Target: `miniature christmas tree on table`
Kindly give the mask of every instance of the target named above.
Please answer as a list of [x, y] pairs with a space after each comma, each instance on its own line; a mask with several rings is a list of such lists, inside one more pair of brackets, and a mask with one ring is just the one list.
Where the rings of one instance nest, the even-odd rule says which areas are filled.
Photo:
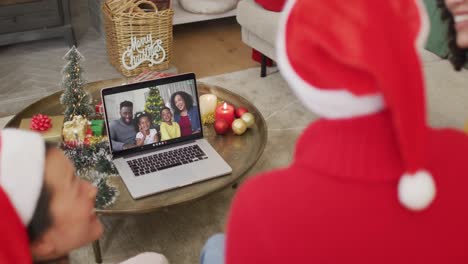
[[83, 87], [85, 83], [82, 77], [83, 70], [80, 64], [84, 59], [74, 45], [63, 58], [69, 62], [64, 67], [62, 71], [63, 76], [61, 86], [65, 90], [60, 99], [61, 104], [66, 107], [64, 113], [65, 121], [69, 121], [75, 116], [81, 115], [85, 118], [89, 117], [90, 115], [94, 113], [94, 109], [91, 104], [92, 100], [91, 96], [86, 92], [84, 91]]
[[159, 125], [159, 123], [161, 120], [160, 112], [163, 107], [165, 107], [164, 101], [163, 100], [158, 89], [158, 88], [153, 87], [155, 88], [150, 88], [150, 91], [145, 104], [145, 111], [149, 114], [150, 114], [153, 120], [153, 124], [155, 125]]

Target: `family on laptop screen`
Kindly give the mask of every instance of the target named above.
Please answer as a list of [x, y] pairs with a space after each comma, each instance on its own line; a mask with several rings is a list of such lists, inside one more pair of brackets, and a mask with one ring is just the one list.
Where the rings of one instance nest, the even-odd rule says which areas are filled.
[[201, 125], [193, 81], [189, 80], [175, 83], [141, 89], [110, 95], [108, 95], [104, 98], [108, 107], [109, 134], [112, 145], [113, 151], [119, 151], [148, 144], [162, 144], [169, 140], [190, 135], [201, 132]]

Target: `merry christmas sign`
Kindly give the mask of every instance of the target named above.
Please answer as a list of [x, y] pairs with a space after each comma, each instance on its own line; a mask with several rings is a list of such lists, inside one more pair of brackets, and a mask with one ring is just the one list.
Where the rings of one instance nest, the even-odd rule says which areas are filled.
[[148, 66], [151, 66], [162, 63], [166, 57], [166, 52], [162, 45], [162, 40], [158, 39], [154, 40], [151, 33], [145, 36], [137, 38], [132, 36], [130, 44], [123, 53], [121, 59], [122, 64], [125, 69], [130, 70], [136, 69], [140, 65], [145, 62], [149, 62]]

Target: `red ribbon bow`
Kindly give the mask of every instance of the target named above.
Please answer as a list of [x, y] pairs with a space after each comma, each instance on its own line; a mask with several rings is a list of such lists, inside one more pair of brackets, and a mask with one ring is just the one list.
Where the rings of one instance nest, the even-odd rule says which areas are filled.
[[38, 114], [33, 116], [30, 124], [30, 128], [31, 130], [40, 131], [46, 131], [50, 128], [52, 127], [51, 118], [50, 120], [49, 116], [41, 114]]

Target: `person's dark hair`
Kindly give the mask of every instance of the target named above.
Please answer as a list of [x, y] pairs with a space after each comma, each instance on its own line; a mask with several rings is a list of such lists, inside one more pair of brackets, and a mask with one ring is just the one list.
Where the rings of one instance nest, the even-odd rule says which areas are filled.
[[[27, 228], [28, 235], [31, 242], [35, 241], [37, 239], [48, 229], [49, 229], [52, 224], [52, 219], [49, 208], [50, 210], [51, 193], [46, 184], [44, 180], [36, 207], [32, 217], [32, 219]], [[45, 143], [46, 151], [46, 156], [51, 149], [55, 149], [57, 146], [54, 144], [47, 142]]]
[[448, 9], [446, 5], [444, 0], [437, 0], [437, 5], [441, 11], [441, 16], [442, 20], [446, 22], [448, 26], [448, 31], [447, 35], [448, 39], [448, 45], [449, 51], [448, 58], [449, 60], [457, 71], [461, 70], [461, 69], [465, 64], [467, 60], [467, 55], [468, 48], [461, 48], [457, 46], [456, 39], [456, 32], [455, 28], [454, 17]]
[[124, 101], [120, 103], [120, 108], [118, 109], [122, 109], [124, 107], [132, 107], [133, 109], [133, 103], [129, 101]]
[[171, 109], [170, 108], [165, 106], [166, 107], [162, 107], [160, 111], [160, 115], [162, 119], [162, 114], [163, 110], [170, 110], [168, 111], [172, 113]]
[[175, 102], [175, 97], [176, 95], [180, 95], [184, 101], [185, 103], [186, 109], [189, 110], [193, 107], [193, 100], [192, 96], [187, 93], [183, 91], [179, 91], [174, 93], [171, 95], [171, 101], [170, 99], [172, 110], [173, 108], [174, 114], [180, 114], [180, 110], [176, 107]]
[[137, 131], [139, 131], [139, 125], [138, 127], [141, 118], [146, 117], [148, 118], [150, 125], [151, 128], [152, 126], [152, 119], [150, 115], [148, 113], [144, 112], [137, 112], [135, 115], [135, 119], [134, 117], [135, 122], [135, 126]]

